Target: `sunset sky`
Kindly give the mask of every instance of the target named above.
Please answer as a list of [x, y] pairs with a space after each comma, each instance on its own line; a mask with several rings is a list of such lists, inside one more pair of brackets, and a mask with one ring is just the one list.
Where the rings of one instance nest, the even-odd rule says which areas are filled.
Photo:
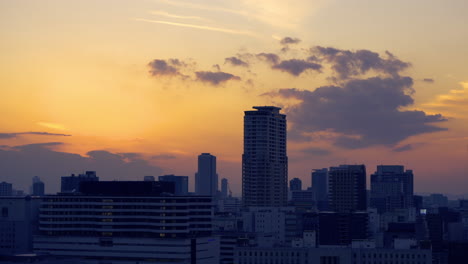
[[345, 164], [365, 164], [370, 175], [379, 164], [401, 164], [415, 172], [415, 192], [468, 193], [468, 0], [450, 0], [375, 1], [367, 0], [191, 0], [1, 0], [0, 8], [0, 181], [13, 182], [14, 188], [28, 191], [32, 176], [40, 176], [50, 194], [59, 190], [61, 176], [95, 169], [102, 180], [140, 180], [145, 175], [189, 175], [192, 190], [198, 155], [205, 151], [217, 156], [219, 178], [229, 178], [233, 194], [241, 194], [241, 161], [243, 137], [243, 112], [256, 105], [274, 105], [282, 107], [288, 119], [289, 178], [302, 178], [304, 187], [310, 186], [310, 170]]

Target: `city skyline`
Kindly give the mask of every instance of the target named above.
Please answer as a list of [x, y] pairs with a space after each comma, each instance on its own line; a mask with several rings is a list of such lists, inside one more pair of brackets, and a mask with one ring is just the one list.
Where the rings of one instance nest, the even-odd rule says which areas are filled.
[[136, 180], [145, 175], [189, 175], [192, 189], [198, 153], [209, 152], [218, 157], [218, 175], [228, 179], [234, 195], [241, 194], [242, 112], [255, 105], [273, 105], [282, 107], [291, 125], [288, 131], [289, 178], [300, 178], [305, 186], [310, 186], [310, 174], [313, 169], [345, 164], [363, 164], [372, 169], [381, 164], [401, 164], [415, 172], [415, 192], [463, 194], [468, 183], [467, 112], [468, 78], [464, 59], [468, 53], [468, 38], [465, 33], [467, 2], [459, 0], [451, 1], [450, 5], [439, 1], [372, 3], [363, 0], [347, 1], [296, 1], [288, 4], [283, 1], [201, 1], [197, 3], [158, 0], [154, 1], [120, 1], [113, 3], [110, 11], [108, 4], [91, 1], [49, 1], [45, 4], [29, 1], [3, 1], [0, 5], [0, 31], [3, 37], [0, 70], [0, 165], [3, 169], [0, 180], [14, 183], [15, 188], [28, 191], [31, 177], [38, 175], [46, 186], [46, 192], [58, 192], [60, 176], [95, 169], [103, 180]]

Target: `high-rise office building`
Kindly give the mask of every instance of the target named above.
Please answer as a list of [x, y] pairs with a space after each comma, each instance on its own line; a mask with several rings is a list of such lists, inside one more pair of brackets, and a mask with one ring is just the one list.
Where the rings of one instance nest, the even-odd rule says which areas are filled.
[[99, 177], [96, 176], [96, 172], [94, 171], [86, 171], [85, 174], [81, 174], [77, 175], [73, 174], [70, 176], [62, 176], [61, 179], [61, 192], [77, 192], [79, 191], [79, 187], [81, 182], [90, 181], [99, 181]]
[[32, 180], [33, 181], [32, 188], [32, 195], [35, 196], [43, 196], [45, 193], [45, 186], [44, 182], [42, 182], [38, 176], [34, 176]]
[[228, 183], [228, 179], [224, 178], [221, 181], [221, 197], [224, 198], [228, 197], [229, 188]]
[[331, 210], [337, 212], [345, 212], [364, 211], [367, 209], [366, 194], [366, 172], [365, 165], [341, 165], [338, 167], [331, 167], [329, 171], [329, 205]]
[[5, 182], [1, 182], [0, 185], [0, 196], [11, 196], [12, 194], [12, 184], [10, 183]]
[[175, 190], [174, 194], [177, 195], [188, 195], [188, 176], [182, 176], [168, 175], [158, 176], [159, 181], [169, 182], [173, 182], [174, 184]]
[[315, 197], [315, 200], [317, 204], [317, 209], [323, 211], [323, 210], [327, 210], [328, 206], [328, 171], [327, 167], [322, 169], [315, 169], [311, 174], [312, 189], [314, 193]]
[[198, 156], [198, 171], [195, 175], [195, 192], [197, 195], [216, 196], [218, 191], [218, 176], [216, 172], [216, 156], [212, 155], [209, 153], [203, 153]]
[[302, 189], [302, 181], [298, 178], [293, 178], [290, 182], [290, 191], [301, 191]]
[[287, 204], [288, 190], [288, 160], [286, 152], [286, 115], [280, 113], [281, 108], [272, 106], [258, 106], [253, 108], [256, 110], [245, 111], [244, 120], [244, 153], [242, 157], [242, 186], [243, 202], [244, 206], [284, 206]]
[[371, 189], [370, 206], [378, 209], [379, 212], [388, 212], [397, 209], [401, 209], [413, 207], [413, 174], [412, 170], [404, 170], [404, 166], [398, 165], [379, 165], [375, 173], [371, 175]]

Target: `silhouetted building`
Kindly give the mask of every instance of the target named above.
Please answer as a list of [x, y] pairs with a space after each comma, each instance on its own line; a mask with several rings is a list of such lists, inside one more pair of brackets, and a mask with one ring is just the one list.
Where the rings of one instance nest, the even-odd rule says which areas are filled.
[[423, 206], [426, 208], [430, 208], [447, 207], [448, 205], [448, 197], [442, 194], [431, 194], [431, 195], [423, 197]]
[[175, 193], [173, 194], [178, 195], [187, 195], [188, 193], [188, 184], [189, 186], [188, 180], [189, 182], [188, 176], [184, 176], [166, 175], [162, 175], [164, 176], [159, 176], [158, 178], [160, 182], [164, 181], [165, 182], [170, 182], [174, 183]]
[[224, 178], [221, 181], [221, 197], [224, 198], [228, 197], [229, 192], [228, 194], [229, 188], [228, 179]]
[[10, 183], [5, 182], [1, 182], [0, 185], [0, 196], [12, 196], [12, 184]]
[[155, 196], [166, 195], [173, 196], [175, 191], [175, 186], [173, 182], [153, 181], [155, 182], [145, 181], [85, 181], [80, 183], [80, 187], [79, 187], [81, 195], [96, 196], [134, 196], [138, 197], [143, 196]]
[[331, 210], [337, 212], [343, 212], [364, 211], [367, 209], [366, 202], [366, 170], [364, 165], [341, 165], [338, 167], [331, 167], [329, 171], [329, 205]]
[[203, 153], [198, 156], [198, 171], [195, 175], [195, 193], [198, 195], [203, 195], [216, 196], [218, 191], [218, 175], [216, 171], [216, 156], [212, 155], [209, 153]]
[[96, 176], [96, 172], [94, 171], [86, 171], [85, 174], [81, 174], [77, 175], [73, 174], [70, 176], [62, 176], [61, 179], [61, 192], [78, 192], [79, 190], [80, 182], [91, 181], [99, 181], [99, 177]]
[[38, 176], [34, 176], [33, 178], [32, 191], [32, 195], [35, 196], [43, 196], [45, 193], [45, 186], [44, 182], [42, 182]]
[[350, 245], [353, 240], [363, 240], [368, 238], [368, 214], [365, 212], [345, 213], [324, 212], [319, 213], [319, 245]]
[[10, 255], [23, 254], [32, 252], [33, 240], [33, 236], [37, 234], [39, 213], [39, 206], [42, 198], [27, 196], [25, 197], [0, 197], [0, 262], [2, 262], [2, 256]]
[[280, 113], [281, 108], [272, 106], [259, 106], [253, 107], [257, 111], [245, 111], [244, 122], [244, 152], [242, 158], [242, 188], [243, 202], [244, 206], [284, 206], [287, 204], [288, 192], [288, 159], [286, 153], [286, 115]]
[[328, 210], [328, 171], [327, 167], [322, 169], [316, 169], [311, 173], [311, 177], [312, 189], [314, 193], [315, 197], [315, 200], [317, 204], [317, 209], [321, 211]]
[[414, 206], [413, 187], [413, 174], [412, 170], [404, 170], [404, 166], [394, 165], [391, 166], [387, 165], [379, 165], [375, 173], [371, 175], [371, 188], [370, 207], [377, 208], [379, 213], [386, 212], [390, 212], [396, 209], [406, 209]]
[[219, 262], [219, 239], [212, 236], [212, 220], [213, 216], [212, 197], [208, 196], [175, 196], [170, 193], [174, 186], [173, 182], [81, 182], [81, 189], [82, 193], [51, 195], [45, 197], [40, 209], [40, 217], [39, 235], [34, 237], [34, 251], [39, 254], [49, 254], [55, 256], [81, 257], [92, 263], [201, 263], [211, 264]]
[[155, 177], [153, 176], [144, 176], [144, 181], [155, 181]]
[[290, 182], [290, 191], [301, 191], [302, 189], [302, 181], [298, 178], [293, 178]]

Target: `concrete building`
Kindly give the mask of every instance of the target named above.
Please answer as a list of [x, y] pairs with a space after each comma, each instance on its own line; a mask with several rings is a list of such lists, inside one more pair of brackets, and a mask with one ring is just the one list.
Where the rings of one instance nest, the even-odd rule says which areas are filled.
[[292, 247], [237, 247], [234, 251], [234, 263], [239, 264], [316, 264], [379, 264], [384, 263], [413, 264], [432, 264], [431, 251], [422, 249], [393, 249], [361, 248], [354, 248], [350, 247], [344, 248], [334, 248]]
[[330, 210], [336, 212], [342, 212], [367, 211], [366, 193], [366, 170], [365, 165], [341, 165], [338, 167], [331, 167], [329, 171], [329, 202]]
[[174, 195], [188, 195], [188, 189], [189, 181], [188, 176], [182, 176], [168, 175], [158, 176], [159, 181], [172, 182], [174, 183], [175, 191]]
[[289, 183], [290, 187], [290, 191], [301, 191], [302, 189], [302, 181], [298, 178], [293, 178]]
[[287, 205], [288, 191], [288, 160], [286, 152], [286, 116], [280, 113], [281, 108], [272, 106], [258, 106], [253, 108], [256, 110], [245, 111], [244, 120], [244, 152], [242, 158], [242, 188], [243, 202], [244, 206], [263, 206], [267, 207], [276, 206], [278, 207]]
[[153, 176], [144, 176], [143, 180], [146, 181], [155, 181], [155, 177]]
[[413, 194], [413, 174], [412, 170], [404, 170], [404, 166], [398, 165], [379, 165], [375, 173], [371, 175], [371, 184], [370, 207], [377, 208], [379, 213], [390, 212], [399, 209], [405, 209], [413, 207]]
[[26, 196], [27, 197], [0, 197], [0, 255], [11, 255], [31, 253], [32, 251], [33, 235], [37, 233], [39, 206], [42, 198]]
[[229, 186], [228, 179], [224, 178], [221, 181], [221, 198], [225, 198], [229, 196], [227, 195], [230, 195], [229, 190]]
[[288, 245], [291, 243], [292, 239], [298, 236], [299, 229], [297, 227], [297, 218], [294, 207], [249, 207], [247, 211], [242, 211], [243, 227], [243, 231], [258, 234], [256, 235], [265, 237], [270, 236], [272, 237], [271, 242], [275, 245]]
[[195, 175], [195, 193], [198, 195], [206, 195], [214, 197], [217, 196], [218, 188], [218, 175], [216, 171], [216, 156], [212, 155], [209, 153], [203, 153], [198, 156], [198, 171]]
[[69, 257], [80, 257], [84, 263], [203, 263], [210, 264], [219, 262], [219, 239], [212, 237], [212, 220], [213, 216], [212, 197], [208, 196], [175, 196], [170, 193], [174, 191], [172, 183], [162, 182], [82, 182], [81, 194], [46, 195], [40, 209], [39, 230], [40, 234], [34, 238], [34, 251], [39, 254], [46, 254]]
[[328, 171], [327, 167], [322, 169], [315, 169], [311, 174], [312, 189], [314, 193], [315, 197], [315, 200], [317, 204], [317, 209], [321, 211], [329, 210], [328, 209]]
[[0, 196], [12, 196], [13, 192], [12, 185], [11, 183], [3, 182], [1, 182], [0, 185]]
[[80, 175], [71, 174], [71, 176], [62, 176], [61, 179], [61, 192], [78, 192], [79, 190], [80, 184], [81, 182], [90, 181], [99, 181], [99, 177], [96, 176], [96, 172], [94, 171], [86, 171], [85, 174], [78, 174]]
[[337, 246], [335, 245], [346, 246], [350, 245], [353, 240], [364, 240], [368, 238], [368, 214], [365, 212], [339, 213], [333, 212], [321, 212], [319, 215], [319, 225], [318, 240], [320, 245]]
[[240, 199], [235, 197], [230, 196], [223, 199], [218, 200], [218, 210], [221, 212], [227, 212], [236, 213], [240, 212], [242, 204], [241, 203]]
[[32, 190], [31, 195], [36, 196], [43, 196], [45, 193], [45, 186], [44, 182], [42, 182], [38, 176], [34, 176], [33, 178], [33, 182], [31, 188]]

